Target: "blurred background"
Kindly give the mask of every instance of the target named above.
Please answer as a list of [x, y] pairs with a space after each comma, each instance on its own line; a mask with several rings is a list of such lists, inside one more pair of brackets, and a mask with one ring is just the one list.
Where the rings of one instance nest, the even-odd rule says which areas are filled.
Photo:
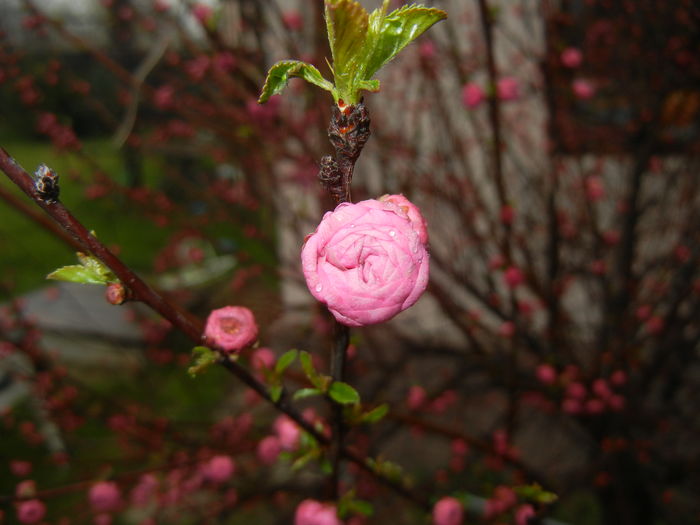
[[[700, 6], [691, 0], [500, 0], [427, 0], [450, 14], [380, 72], [381, 91], [364, 98], [372, 119], [372, 136], [358, 163], [353, 186], [354, 201], [400, 192], [420, 206], [428, 222], [431, 242], [431, 279], [428, 294], [390, 323], [353, 331], [348, 380], [371, 406], [387, 403], [390, 411], [380, 423], [353, 427], [347, 440], [359, 451], [384, 462], [432, 501], [449, 494], [463, 501], [470, 522], [526, 524], [525, 505], [544, 523], [647, 525], [700, 523], [700, 366], [700, 200], [698, 180], [700, 133]], [[309, 61], [329, 77], [329, 54], [321, 0], [214, 0], [196, 3], [172, 0], [3, 0], [0, 4], [0, 144], [30, 173], [43, 162], [60, 174], [61, 202], [140, 275], [199, 316], [230, 303], [253, 309], [265, 350], [241, 359], [259, 374], [264, 361], [294, 347], [312, 352], [318, 369], [326, 371], [333, 330], [328, 314], [308, 293], [299, 266], [300, 246], [332, 203], [317, 181], [318, 161], [331, 151], [326, 135], [332, 99], [299, 79], [263, 106], [256, 103], [268, 66], [285, 57]], [[267, 455], [261, 446], [267, 437], [281, 438], [278, 414], [223, 370], [213, 369], [193, 380], [186, 374], [192, 344], [153, 313], [132, 302], [118, 308], [105, 303], [103, 287], [46, 281], [47, 273], [76, 261], [74, 249], [50, 232], [40, 210], [2, 177], [0, 195], [0, 523], [290, 523], [299, 500], [324, 497], [324, 463], [304, 456], [304, 441]], [[374, 513], [354, 523], [428, 523], [427, 513], [350, 466], [342, 480]], [[102, 480], [118, 490], [113, 505], [99, 507], [89, 490]], [[312, 399], [299, 402], [315, 422], [328, 418], [328, 406]], [[40, 500], [45, 512], [35, 522], [21, 513], [21, 503]], [[307, 385], [297, 366], [286, 377], [290, 391]], [[211, 460], [230, 457], [236, 472], [213, 470]], [[368, 10], [380, 2], [363, 0]]]

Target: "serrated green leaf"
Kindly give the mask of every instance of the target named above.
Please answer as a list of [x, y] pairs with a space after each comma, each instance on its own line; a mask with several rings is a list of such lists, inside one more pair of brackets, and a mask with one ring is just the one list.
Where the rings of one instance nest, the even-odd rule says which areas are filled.
[[301, 61], [291, 60], [277, 62], [269, 69], [266, 80], [259, 98], [258, 103], [262, 104], [268, 100], [271, 96], [281, 93], [283, 91], [291, 77], [297, 77], [302, 78], [308, 82], [328, 91], [334, 93], [334, 86], [321, 75], [317, 68], [310, 64]]
[[47, 279], [58, 280], [86, 284], [106, 284], [101, 275], [97, 274], [92, 270], [81, 265], [73, 265], [69, 266], [65, 266], [54, 271], [46, 276]]
[[282, 374], [296, 359], [298, 354], [298, 350], [293, 349], [284, 353], [277, 361], [275, 365], [275, 372], [278, 374]]
[[363, 60], [362, 79], [369, 80], [384, 65], [395, 57], [399, 52], [433, 25], [448, 17], [443, 10], [416, 5], [408, 5], [400, 8], [382, 17], [377, 16], [372, 18], [369, 25], [366, 43], [366, 55]]
[[203, 346], [198, 346], [192, 349], [192, 353], [194, 362], [192, 366], [188, 368], [188, 374], [193, 378], [195, 377], [217, 362], [219, 358], [219, 354], [207, 347]]
[[319, 389], [315, 388], [303, 388], [296, 391], [293, 396], [293, 400], [299, 400], [319, 395], [323, 394]]
[[360, 402], [360, 395], [353, 387], [346, 383], [338, 381], [334, 381], [330, 386], [328, 393], [333, 400], [340, 404], [352, 404]]
[[[333, 68], [335, 84], [341, 96], [349, 96], [357, 74], [361, 67], [359, 61], [363, 55], [363, 51], [369, 18], [367, 11], [356, 0], [325, 0], [325, 17], [330, 47], [333, 59]], [[346, 100], [347, 103], [353, 103], [353, 100]]]
[[380, 420], [388, 413], [389, 407], [387, 404], [382, 404], [369, 411], [362, 416], [362, 421], [368, 423], [374, 423]]
[[282, 393], [283, 389], [282, 385], [271, 385], [268, 389], [269, 394], [272, 401], [276, 403], [280, 400]]

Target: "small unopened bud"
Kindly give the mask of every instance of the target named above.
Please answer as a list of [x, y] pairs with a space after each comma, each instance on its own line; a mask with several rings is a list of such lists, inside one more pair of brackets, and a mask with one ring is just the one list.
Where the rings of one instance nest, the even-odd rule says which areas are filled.
[[130, 296], [129, 290], [121, 283], [110, 283], [106, 288], [105, 296], [107, 301], [108, 302], [113, 305], [120, 305], [129, 300]]

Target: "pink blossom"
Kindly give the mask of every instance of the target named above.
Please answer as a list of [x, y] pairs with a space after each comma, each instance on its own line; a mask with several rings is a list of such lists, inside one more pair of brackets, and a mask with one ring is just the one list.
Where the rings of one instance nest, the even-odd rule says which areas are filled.
[[613, 394], [607, 382], [603, 379], [598, 378], [594, 381], [591, 388], [594, 393], [598, 396], [603, 399], [609, 398]]
[[152, 474], [148, 473], [142, 475], [138, 482], [131, 491], [131, 502], [136, 506], [145, 506], [154, 496], [159, 484], [158, 479]]
[[594, 85], [589, 81], [585, 79], [575, 79], [572, 83], [572, 89], [575, 96], [580, 99], [585, 100], [592, 98], [595, 94], [596, 90]]
[[483, 102], [485, 98], [485, 94], [482, 88], [478, 84], [474, 83], [468, 83], [463, 87], [462, 92], [462, 100], [464, 105], [469, 108], [474, 108], [478, 106]]
[[278, 417], [275, 421], [273, 425], [274, 430], [279, 440], [280, 445], [283, 450], [289, 451], [293, 451], [299, 446], [299, 442], [301, 431], [297, 424], [288, 417], [283, 415]]
[[433, 521], [434, 525], [461, 525], [463, 518], [463, 509], [460, 501], [453, 497], [443, 497], [434, 505], [432, 513]]
[[537, 367], [536, 372], [537, 377], [541, 383], [546, 385], [550, 385], [556, 382], [557, 377], [557, 373], [553, 366], [548, 364], [542, 364]]
[[509, 266], [504, 272], [504, 279], [506, 283], [509, 288], [515, 288], [524, 282], [524, 276], [523, 272], [519, 268], [514, 266]]
[[343, 525], [337, 515], [335, 505], [328, 503], [323, 503], [312, 499], [308, 499], [301, 502], [297, 508], [295, 514], [294, 525]]
[[235, 473], [235, 464], [233, 460], [230, 456], [222, 455], [218, 455], [211, 458], [202, 468], [202, 473], [206, 479], [214, 483], [222, 483], [228, 480]]
[[201, 23], [206, 23], [212, 15], [213, 11], [211, 7], [207, 5], [203, 4], [195, 4], [192, 8], [192, 13], [197, 20]]
[[566, 395], [569, 397], [580, 400], [584, 398], [587, 392], [586, 387], [582, 383], [576, 382], [572, 382], [567, 386], [566, 391]]
[[513, 77], [503, 77], [497, 81], [497, 92], [498, 96], [501, 100], [508, 101], [518, 99], [520, 94], [519, 83], [517, 79]]
[[581, 52], [579, 49], [572, 47], [567, 48], [561, 53], [560, 58], [563, 65], [569, 68], [577, 68], [582, 62], [583, 57]]
[[299, 12], [295, 10], [291, 10], [289, 11], [285, 11], [282, 15], [282, 21], [286, 28], [293, 31], [300, 31], [303, 27], [303, 19]]
[[332, 212], [327, 212], [314, 233], [308, 236], [302, 250], [302, 265], [308, 288], [314, 297], [325, 304], [339, 322], [348, 326], [362, 326], [386, 321], [415, 303], [428, 285], [429, 257], [426, 244], [427, 234], [424, 221], [417, 208], [401, 196], [390, 195], [378, 200], [371, 199], [354, 204], [342, 203]]
[[516, 328], [515, 324], [511, 321], [506, 321], [501, 324], [498, 330], [499, 335], [505, 338], [511, 338], [515, 334]]
[[610, 377], [610, 381], [613, 385], [617, 386], [621, 386], [625, 384], [627, 380], [627, 376], [624, 370], [617, 370], [612, 373]]
[[33, 524], [42, 520], [46, 513], [46, 507], [42, 501], [35, 499], [20, 502], [17, 507], [17, 517], [19, 522], [25, 524]]
[[251, 359], [251, 363], [253, 367], [257, 372], [263, 369], [271, 369], [274, 367], [276, 359], [274, 352], [270, 348], [262, 347], [255, 350], [252, 355]]
[[259, 442], [256, 452], [258, 459], [264, 464], [269, 465], [276, 462], [282, 449], [282, 446], [279, 437], [275, 436], [267, 436]]
[[22, 477], [28, 476], [31, 472], [32, 468], [32, 464], [28, 461], [16, 460], [11, 460], [10, 463], [10, 469], [13, 474], [17, 476]]
[[513, 222], [515, 215], [515, 211], [512, 205], [506, 204], [501, 207], [500, 213], [500, 219], [503, 224], [509, 225]]
[[597, 176], [590, 176], [585, 180], [586, 194], [589, 200], [594, 201], [598, 201], [602, 199], [605, 195], [605, 190], [602, 177]]
[[406, 400], [407, 407], [411, 410], [417, 410], [422, 407], [425, 403], [427, 398], [427, 394], [424, 388], [418, 385], [414, 385], [409, 388], [408, 394]]
[[101, 481], [92, 486], [89, 492], [88, 496], [90, 504], [93, 510], [97, 512], [109, 512], [115, 510], [120, 504], [120, 492], [118, 487], [115, 482]]
[[217, 346], [226, 351], [235, 353], [250, 345], [257, 339], [258, 333], [258, 328], [252, 311], [247, 308], [238, 306], [227, 306], [211, 312], [207, 320], [204, 334], [207, 339]]
[[515, 512], [515, 521], [516, 525], [528, 525], [530, 519], [536, 516], [534, 509], [530, 504], [526, 504], [518, 507]]

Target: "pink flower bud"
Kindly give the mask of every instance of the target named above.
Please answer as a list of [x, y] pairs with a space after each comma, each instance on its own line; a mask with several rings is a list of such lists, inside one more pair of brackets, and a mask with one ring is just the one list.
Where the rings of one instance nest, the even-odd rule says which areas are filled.
[[228, 480], [235, 473], [235, 464], [232, 458], [226, 455], [218, 455], [211, 458], [202, 468], [202, 473], [206, 479], [214, 483], [222, 483]]
[[500, 336], [507, 338], [511, 338], [515, 334], [516, 328], [514, 323], [510, 321], [506, 321], [501, 324], [498, 331]]
[[537, 377], [540, 382], [546, 385], [551, 385], [555, 383], [557, 378], [557, 373], [554, 367], [548, 364], [542, 364], [537, 367], [536, 372]]
[[530, 504], [526, 504], [518, 507], [515, 512], [515, 521], [516, 525], [528, 525], [530, 519], [536, 516], [534, 509]]
[[497, 83], [497, 94], [500, 99], [505, 101], [516, 100], [520, 96], [519, 88], [519, 84], [517, 79], [513, 77], [504, 77], [499, 79]]
[[617, 386], [621, 386], [625, 384], [627, 380], [627, 374], [622, 370], [617, 370], [612, 373], [610, 377], [610, 381], [613, 385]]
[[258, 458], [263, 464], [270, 465], [276, 462], [282, 449], [280, 439], [276, 436], [267, 436], [259, 442], [256, 452]]
[[563, 65], [569, 68], [577, 68], [582, 62], [583, 57], [581, 52], [578, 48], [569, 47], [562, 52], [560, 58]]
[[353, 204], [342, 203], [332, 212], [326, 213], [316, 231], [307, 237], [301, 256], [304, 275], [311, 294], [318, 300], [325, 303], [338, 322], [350, 326], [363, 326], [386, 321], [414, 304], [425, 290], [428, 281], [429, 261], [425, 223], [417, 208], [401, 196], [384, 196], [381, 201], [372, 199]]
[[562, 403], [562, 410], [566, 413], [574, 415], [581, 413], [582, 409], [582, 404], [578, 399], [570, 398], [565, 398]]
[[335, 505], [328, 503], [322, 503], [313, 499], [308, 499], [301, 502], [297, 508], [295, 514], [294, 525], [343, 525], [337, 515]]
[[596, 90], [594, 85], [589, 81], [585, 79], [575, 79], [572, 84], [572, 89], [575, 96], [580, 99], [585, 100], [592, 98], [595, 94]]
[[251, 363], [253, 367], [257, 372], [263, 369], [270, 369], [274, 368], [275, 363], [276, 359], [274, 352], [270, 349], [266, 347], [262, 347], [255, 350], [252, 355], [251, 359]]
[[484, 91], [482, 89], [478, 84], [472, 83], [468, 83], [463, 87], [462, 92], [462, 100], [464, 105], [469, 108], [474, 108], [480, 105], [484, 101], [485, 97]]
[[566, 395], [569, 397], [580, 400], [586, 397], [587, 392], [586, 388], [582, 383], [576, 382], [572, 382], [567, 386], [566, 391]]
[[427, 394], [424, 388], [418, 385], [410, 386], [408, 393], [406, 401], [407, 407], [411, 410], [417, 410], [421, 408], [425, 403], [427, 398]]
[[598, 396], [602, 399], [608, 399], [612, 395], [612, 391], [607, 383], [604, 379], [596, 379], [592, 385], [592, 391]]
[[46, 513], [46, 507], [42, 501], [35, 499], [30, 500], [26, 500], [19, 503], [17, 507], [17, 518], [20, 523], [25, 524], [32, 524], [37, 523], [42, 520]]
[[283, 12], [282, 17], [282, 21], [286, 28], [292, 31], [300, 31], [303, 27], [303, 19], [299, 12], [294, 10]]
[[586, 194], [589, 200], [594, 201], [598, 201], [605, 197], [605, 190], [602, 178], [598, 176], [590, 176], [585, 180]]
[[226, 351], [235, 353], [252, 344], [257, 339], [258, 333], [258, 328], [253, 313], [248, 308], [237, 306], [227, 306], [212, 311], [207, 320], [204, 334], [207, 340], [211, 341], [215, 345]]
[[463, 508], [461, 502], [455, 498], [451, 497], [443, 497], [434, 505], [432, 515], [434, 525], [461, 525], [463, 518]]
[[286, 451], [292, 451], [298, 448], [301, 431], [297, 424], [287, 416], [282, 415], [276, 419], [273, 425], [274, 430], [279, 440], [281, 448]]
[[509, 288], [515, 288], [524, 282], [524, 274], [519, 268], [514, 266], [509, 266], [504, 272], [504, 279], [506, 283]]
[[97, 483], [91, 487], [88, 496], [91, 507], [96, 512], [109, 512], [115, 510], [120, 504], [120, 492], [118, 486], [113, 482], [102, 481]]

